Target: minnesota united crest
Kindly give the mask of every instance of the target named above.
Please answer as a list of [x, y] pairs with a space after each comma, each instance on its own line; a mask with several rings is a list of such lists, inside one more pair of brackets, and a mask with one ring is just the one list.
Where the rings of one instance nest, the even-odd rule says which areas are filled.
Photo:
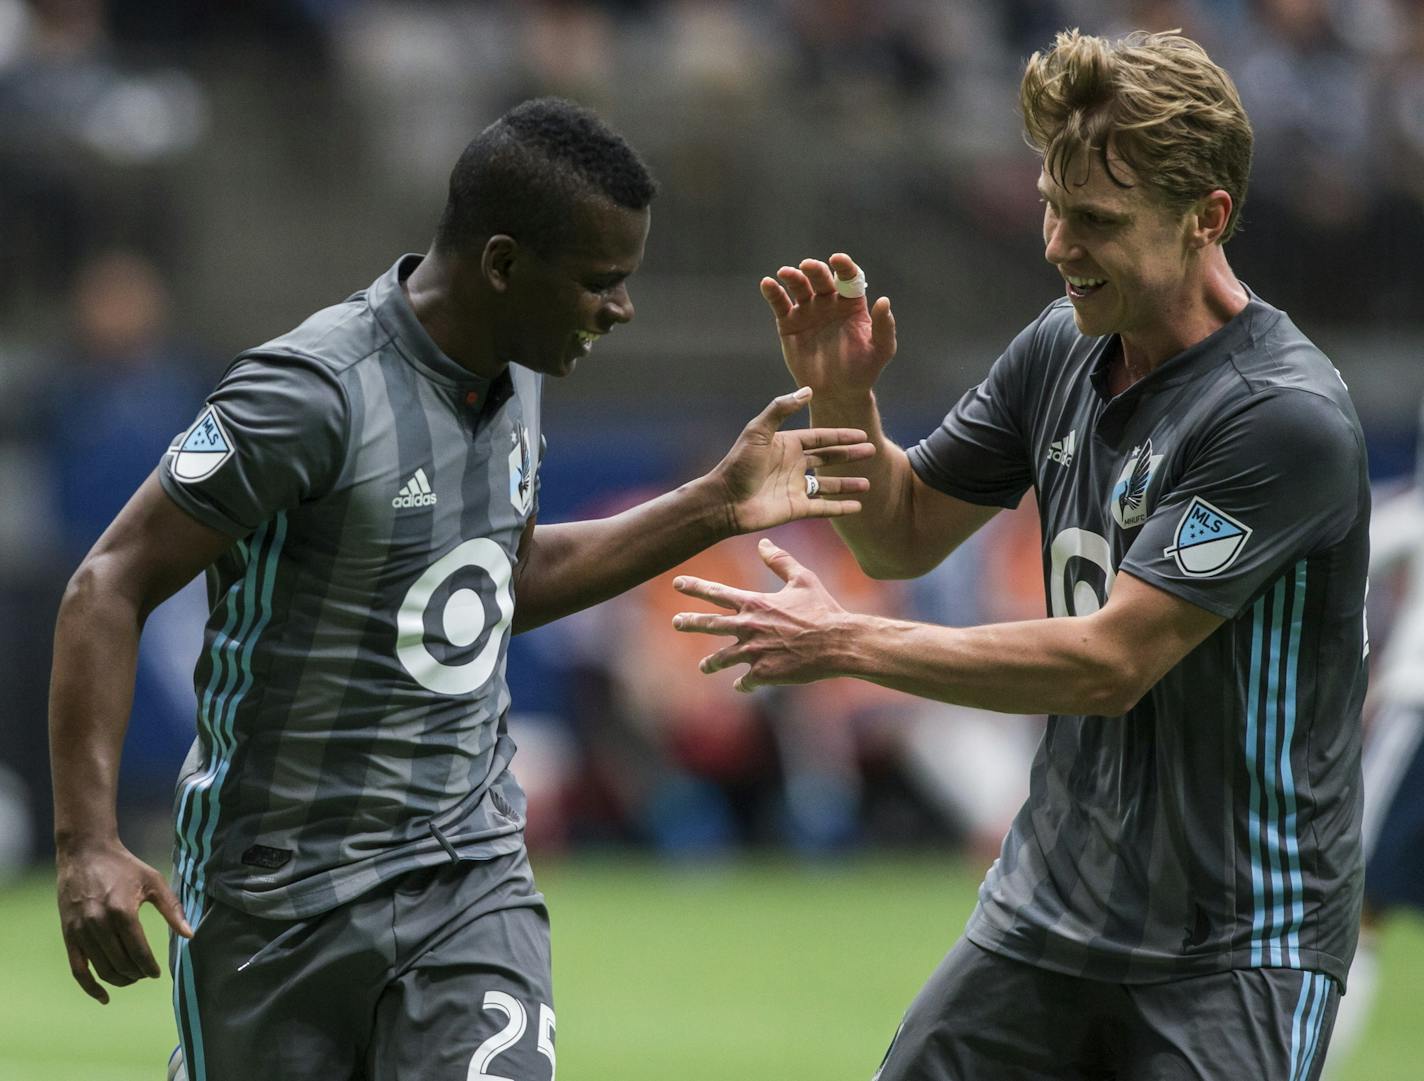
[[517, 511], [523, 515], [528, 515], [532, 506], [534, 473], [531, 464], [527, 429], [520, 423], [511, 433], [513, 446], [509, 456], [510, 478], [510, 499]]
[[1110, 496], [1110, 510], [1116, 524], [1123, 529], [1134, 528], [1141, 525], [1148, 517], [1147, 494], [1154, 473], [1163, 458], [1163, 454], [1154, 454], [1150, 438], [1140, 446], [1133, 449]]

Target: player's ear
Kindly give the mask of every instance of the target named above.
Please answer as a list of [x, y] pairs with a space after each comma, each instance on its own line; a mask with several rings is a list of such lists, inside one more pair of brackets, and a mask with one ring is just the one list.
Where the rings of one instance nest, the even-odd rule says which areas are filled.
[[519, 254], [519, 245], [515, 239], [505, 234], [495, 234], [488, 239], [482, 252], [481, 269], [483, 276], [494, 291], [501, 294], [510, 288], [510, 278], [514, 264]]
[[1189, 232], [1188, 241], [1191, 247], [1201, 249], [1220, 241], [1230, 219], [1234, 201], [1226, 191], [1217, 188], [1198, 202], [1193, 208], [1189, 218]]

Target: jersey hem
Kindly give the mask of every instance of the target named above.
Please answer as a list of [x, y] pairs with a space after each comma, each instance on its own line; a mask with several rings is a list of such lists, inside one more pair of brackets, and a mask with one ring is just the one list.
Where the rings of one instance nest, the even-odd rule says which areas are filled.
[[171, 476], [165, 463], [159, 467], [158, 477], [160, 485], [164, 491], [175, 504], [190, 517], [205, 525], [237, 540], [241, 539], [251, 533], [253, 529], [236, 522], [194, 500], [178, 481]]
[[1233, 606], [1216, 598], [1209, 592], [1194, 588], [1192, 584], [1166, 575], [1133, 561], [1125, 560], [1118, 569], [1119, 573], [1125, 572], [1196, 606], [1226, 619], [1233, 619], [1245, 606]]
[[1344, 990], [1350, 965], [1339, 958], [1318, 950], [1310, 951], [1314, 965], [1293, 965], [1250, 963], [1250, 951], [1233, 949], [1195, 958], [1183, 958], [1170, 963], [1144, 961], [1138, 957], [1126, 962], [1132, 970], [1124, 974], [1105, 975], [1100, 969], [1123, 963], [1104, 954], [1082, 951], [1083, 964], [1074, 966], [1013, 947], [997, 934], [987, 934], [975, 925], [972, 917], [964, 936], [977, 946], [997, 955], [1055, 973], [1108, 983], [1125, 984], [1150, 984], [1170, 982], [1229, 971], [1242, 970], [1278, 969], [1319, 972], [1332, 978]]
[[227, 886], [218, 878], [209, 878], [200, 890], [192, 874], [177, 869], [181, 861], [175, 860], [175, 878], [196, 893], [201, 892], [230, 907], [260, 918], [292, 920], [316, 916], [351, 902], [400, 875], [453, 862], [481, 862], [516, 852], [524, 847], [524, 830], [520, 825], [507, 833], [473, 843], [452, 842], [457, 858], [453, 859], [435, 840], [421, 841], [415, 850], [402, 849], [399, 859], [375, 857], [371, 862], [349, 865], [343, 871], [355, 871], [361, 885], [349, 893], [343, 890], [343, 880], [333, 880], [328, 872], [318, 872], [306, 880], [311, 884], [303, 888], [291, 886], [274, 887], [269, 891], [240, 889]]

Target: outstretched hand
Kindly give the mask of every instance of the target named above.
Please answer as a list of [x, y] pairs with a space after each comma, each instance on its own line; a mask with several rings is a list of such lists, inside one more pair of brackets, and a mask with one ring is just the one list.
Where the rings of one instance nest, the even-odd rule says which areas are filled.
[[832, 651], [834, 644], [845, 640], [838, 627], [848, 614], [826, 589], [817, 576], [768, 539], [759, 542], [759, 553], [766, 563], [787, 585], [775, 594], [736, 589], [723, 584], [689, 576], [678, 576], [673, 584], [678, 591], [725, 608], [730, 614], [683, 612], [673, 618], [673, 628], [685, 632], [735, 637], [736, 642], [702, 659], [699, 668], [706, 675], [737, 664], [746, 663], [750, 668], [734, 682], [734, 689], [745, 692], [770, 684], [802, 684], [838, 675]]
[[726, 456], [711, 473], [723, 486], [734, 534], [766, 529], [798, 518], [831, 517], [856, 513], [862, 508], [859, 501], [850, 497], [869, 490], [869, 483], [864, 477], [820, 477], [818, 495], [807, 496], [806, 472], [828, 465], [841, 465], [873, 457], [875, 449], [863, 430], [846, 428], [820, 428], [780, 431], [781, 424], [812, 401], [812, 389], [805, 387], [775, 399], [746, 426]]
[[193, 933], [183, 915], [181, 905], [162, 875], [117, 843], [59, 858], [58, 901], [62, 931], [72, 976], [89, 996], [106, 1005], [110, 996], [98, 979], [120, 988], [143, 978], [159, 978], [162, 971], [153, 955], [137, 914], [142, 902], [152, 903], [176, 933], [189, 939]]
[[839, 296], [835, 280], [852, 281], [860, 270], [847, 254], [837, 253], [827, 262], [806, 258], [797, 267], [783, 266], [775, 278], [764, 277], [759, 287], [775, 318], [786, 364], [799, 384], [810, 386], [827, 395], [868, 392], [896, 352], [895, 323], [889, 299], [882, 296], [869, 308], [865, 299]]

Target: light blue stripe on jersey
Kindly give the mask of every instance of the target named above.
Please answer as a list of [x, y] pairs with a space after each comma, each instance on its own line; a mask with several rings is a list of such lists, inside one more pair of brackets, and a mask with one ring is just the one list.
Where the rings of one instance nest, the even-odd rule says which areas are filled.
[[[199, 703], [198, 715], [207, 730], [209, 769], [216, 753], [212, 743], [212, 700], [216, 683], [220, 680], [224, 668], [222, 647], [229, 639], [238, 620], [240, 609], [238, 601], [241, 590], [241, 580], [236, 580], [229, 588], [224, 602], [227, 614], [224, 625], [214, 638], [210, 651], [210, 673], [207, 686]], [[193, 799], [197, 786], [207, 778], [208, 772], [206, 768], [186, 781], [179, 797], [175, 823], [180, 841], [177, 872], [181, 881], [188, 881], [194, 854], [194, 840], [189, 834], [189, 816], [194, 814]], [[237, 545], [247, 559], [249, 547], [244, 540]]]
[[[1251, 954], [1251, 964], [1300, 968], [1299, 934], [1304, 915], [1303, 888], [1299, 849], [1297, 793], [1291, 758], [1298, 714], [1298, 661], [1305, 608], [1306, 560], [1295, 565], [1290, 605], [1286, 607], [1287, 577], [1282, 577], [1253, 607], [1253, 632], [1246, 730], [1246, 761], [1251, 784], [1248, 823], [1254, 901]], [[1268, 642], [1263, 641], [1266, 604], [1270, 602], [1271, 630]], [[1264, 699], [1259, 688], [1263, 663], [1267, 665]], [[1265, 885], [1269, 877], [1272, 901], [1268, 909], [1265, 903]], [[1258, 754], [1257, 741], [1264, 731], [1264, 754]]]
[[[228, 665], [228, 659], [248, 633], [254, 607], [249, 600], [258, 563], [255, 555], [268, 531], [264, 524], [252, 539], [240, 541], [237, 546], [246, 564], [244, 576], [229, 589], [226, 601], [228, 612], [223, 629], [214, 639], [210, 652], [212, 670], [200, 704], [200, 716], [208, 740], [208, 761], [205, 769], [187, 782], [183, 795], [186, 808], [180, 802], [180, 835], [184, 852], [179, 869], [183, 881], [193, 881], [194, 873], [203, 860], [198, 845], [198, 829], [205, 809], [212, 811], [207, 796], [222, 761], [231, 750], [225, 744], [219, 722], [223, 704], [236, 678], [235, 667]], [[240, 621], [240, 627], [234, 635], [232, 627]]]
[[1267, 674], [1267, 695], [1265, 703], [1265, 760], [1266, 770], [1263, 782], [1266, 794], [1265, 816], [1269, 827], [1265, 835], [1264, 844], [1272, 891], [1272, 903], [1266, 923], [1269, 944], [1266, 949], [1269, 965], [1283, 964], [1279, 944], [1274, 937], [1283, 919], [1284, 909], [1282, 896], [1284, 883], [1281, 871], [1281, 841], [1278, 822], [1277, 797], [1279, 790], [1278, 765], [1278, 719], [1281, 689], [1278, 681], [1281, 644], [1284, 584], [1283, 579], [1273, 588], [1271, 596], [1272, 628]]
[[[284, 511], [258, 529], [250, 542], [239, 542], [248, 563], [240, 587], [234, 586], [227, 596], [228, 613], [223, 631], [215, 637], [211, 651], [212, 671], [199, 710], [209, 732], [209, 767], [186, 784], [180, 803], [179, 823], [183, 850], [179, 869], [182, 879], [193, 882], [199, 893], [205, 888], [206, 864], [218, 816], [221, 787], [231, 763], [235, 742], [235, 713], [252, 682], [251, 655], [270, 618], [276, 567], [286, 532], [286, 516]], [[241, 621], [236, 635], [232, 635], [232, 626]]]
[[1264, 615], [1264, 595], [1253, 604], [1253, 623], [1251, 661], [1249, 675], [1245, 740], [1245, 756], [1250, 785], [1248, 816], [1248, 839], [1251, 867], [1254, 904], [1252, 917], [1251, 964], [1258, 967], [1261, 963], [1261, 943], [1264, 930], [1264, 884], [1261, 866], [1260, 785], [1257, 752], [1257, 729], [1261, 710], [1260, 689], [1261, 658]]
[[269, 622], [272, 614], [272, 600], [278, 560], [285, 539], [287, 519], [283, 511], [275, 516], [275, 528], [271, 544], [261, 562], [260, 615], [238, 654], [237, 658], [241, 673], [241, 682], [236, 691], [226, 703], [226, 718], [219, 711], [219, 722], [224, 735], [225, 750], [211, 792], [213, 807], [208, 817], [200, 849], [204, 864], [198, 868], [199, 878], [197, 886], [200, 891], [205, 887], [206, 861], [211, 852], [211, 845], [217, 822], [221, 787], [232, 761], [232, 750], [235, 745], [235, 724], [237, 709], [253, 683], [251, 657], [257, 643]]
[[[228, 665], [228, 658], [248, 632], [253, 607], [245, 597], [251, 593], [257, 562], [254, 553], [267, 532], [264, 525], [252, 539], [240, 541], [237, 546], [246, 564], [244, 576], [233, 583], [226, 596], [227, 616], [222, 631], [215, 637], [210, 650], [211, 672], [200, 705], [199, 713], [208, 740], [208, 761], [204, 770], [190, 779], [185, 788], [186, 810], [182, 817], [184, 860], [180, 872], [185, 881], [191, 881], [194, 868], [199, 858], [197, 833], [203, 810], [207, 806], [206, 793], [214, 781], [219, 764], [226, 753], [218, 720], [222, 705], [235, 677], [235, 671]], [[241, 627], [234, 634], [234, 627], [241, 621]]]
[[1284, 941], [1287, 966], [1300, 968], [1300, 930], [1304, 915], [1303, 884], [1300, 862], [1296, 791], [1291, 758], [1297, 715], [1297, 679], [1300, 639], [1304, 618], [1307, 563], [1302, 559], [1296, 564], [1287, 656], [1285, 710], [1281, 757], [1281, 775], [1285, 809], [1283, 828], [1291, 892], [1290, 920], [1285, 926]]

